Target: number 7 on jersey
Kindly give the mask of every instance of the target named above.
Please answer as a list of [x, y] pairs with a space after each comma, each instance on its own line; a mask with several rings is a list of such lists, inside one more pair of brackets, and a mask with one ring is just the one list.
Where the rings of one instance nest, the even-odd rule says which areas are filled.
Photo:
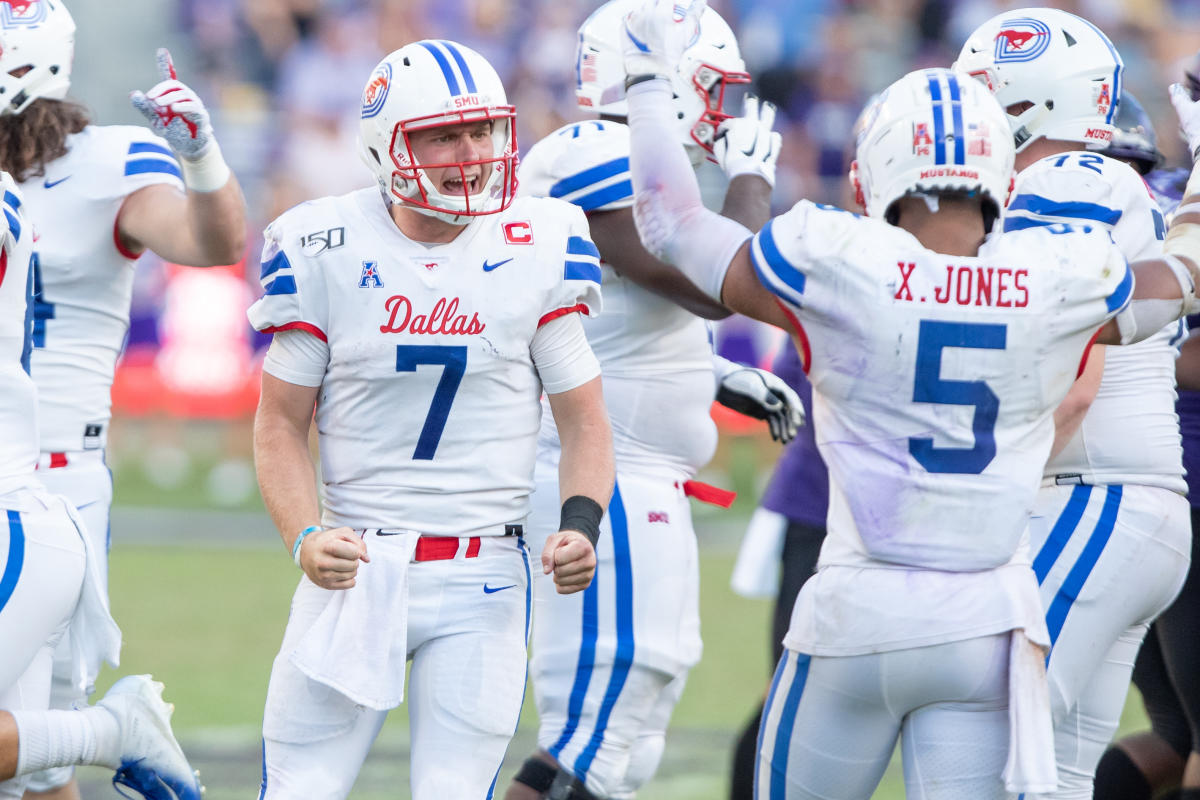
[[418, 365], [442, 365], [444, 369], [434, 393], [429, 411], [412, 457], [416, 460], [432, 460], [436, 451], [458, 388], [465, 373], [467, 358], [467, 346], [410, 345], [396, 345], [396, 372], [416, 372]]

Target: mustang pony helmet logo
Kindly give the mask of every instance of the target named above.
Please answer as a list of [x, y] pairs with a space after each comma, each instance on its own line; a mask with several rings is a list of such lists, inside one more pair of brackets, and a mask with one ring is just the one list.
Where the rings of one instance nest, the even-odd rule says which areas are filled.
[[45, 3], [40, 0], [0, 0], [0, 27], [35, 26], [45, 20], [48, 14], [48, 9]]
[[1029, 18], [1018, 18], [1004, 22], [996, 37], [994, 59], [998, 63], [1032, 61], [1044, 53], [1050, 45], [1051, 40], [1049, 27], [1040, 20]]
[[388, 94], [392, 77], [392, 71], [390, 63], [384, 62], [374, 72], [364, 91], [362, 102], [361, 119], [367, 119], [375, 116], [381, 111]]

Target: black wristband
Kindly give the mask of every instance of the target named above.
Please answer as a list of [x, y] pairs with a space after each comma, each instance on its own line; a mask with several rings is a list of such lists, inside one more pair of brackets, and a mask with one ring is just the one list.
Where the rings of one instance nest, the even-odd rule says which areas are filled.
[[625, 80], [625, 87], [626, 91], [636, 85], [656, 79], [667, 77], [656, 73], [627, 76]]
[[599, 526], [603, 515], [603, 509], [596, 501], [588, 497], [580, 495], [574, 495], [566, 500], [562, 505], [559, 530], [576, 530], [584, 534], [595, 548], [597, 544], [600, 532]]

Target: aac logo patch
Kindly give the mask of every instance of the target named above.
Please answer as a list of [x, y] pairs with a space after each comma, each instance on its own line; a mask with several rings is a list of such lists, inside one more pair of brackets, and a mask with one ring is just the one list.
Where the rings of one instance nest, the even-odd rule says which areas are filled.
[[383, 288], [383, 283], [379, 275], [378, 263], [375, 261], [362, 261], [363, 266], [358, 288]]

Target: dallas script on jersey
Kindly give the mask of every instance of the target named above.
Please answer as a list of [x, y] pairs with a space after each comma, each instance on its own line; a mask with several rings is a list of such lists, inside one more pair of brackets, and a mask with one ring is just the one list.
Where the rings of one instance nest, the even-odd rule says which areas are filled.
[[[947, 265], [944, 284], [933, 286], [933, 301], [939, 304], [953, 303], [963, 305], [1024, 308], [1029, 304], [1029, 292], [1024, 282], [1028, 275], [1028, 269], [1020, 269]], [[900, 272], [901, 281], [893, 299], [924, 303], [931, 299], [924, 296], [914, 297], [909, 281], [916, 268], [915, 262], [897, 262]]]
[[466, 315], [457, 313], [460, 303], [459, 298], [439, 298], [429, 313], [425, 314], [419, 313], [414, 315], [413, 303], [405, 295], [394, 295], [385, 300], [385, 308], [390, 315], [387, 323], [380, 326], [381, 333], [406, 333], [436, 335], [475, 335], [483, 332], [486, 326], [479, 319], [477, 313], [472, 313], [469, 319]]

